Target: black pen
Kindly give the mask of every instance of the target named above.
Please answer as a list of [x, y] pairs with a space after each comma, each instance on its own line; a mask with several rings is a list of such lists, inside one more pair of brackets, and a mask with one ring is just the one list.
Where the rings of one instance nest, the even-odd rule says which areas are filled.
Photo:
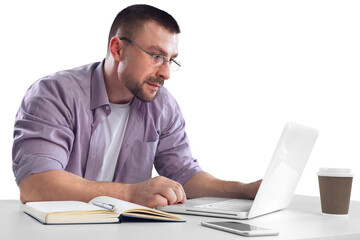
[[115, 211], [115, 207], [114, 205], [105, 203], [99, 202], [94, 201], [93, 203], [92, 201], [93, 205], [106, 209], [111, 211]]

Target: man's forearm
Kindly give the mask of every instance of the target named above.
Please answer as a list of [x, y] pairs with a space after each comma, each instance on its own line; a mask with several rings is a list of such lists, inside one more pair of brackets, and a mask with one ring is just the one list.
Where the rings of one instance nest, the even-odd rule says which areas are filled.
[[37, 174], [33, 174], [21, 181], [19, 185], [20, 191], [20, 199], [23, 203], [33, 201], [48, 201], [75, 200], [87, 202], [98, 196], [109, 196], [138, 204], [152, 208], [156, 206], [162, 206], [175, 203], [185, 203], [186, 196], [181, 184], [170, 179], [158, 176], [135, 184], [125, 184], [113, 182], [100, 182], [88, 180], [63, 170], [54, 170]]
[[31, 201], [40, 201], [63, 200], [75, 200], [87, 202], [97, 196], [105, 195], [129, 201], [127, 192], [128, 188], [128, 184], [124, 184], [111, 182], [99, 182], [87, 180], [76, 175], [63, 170], [55, 170], [51, 171], [30, 175], [19, 183], [20, 193], [20, 199], [23, 203]]
[[205, 196], [218, 197], [241, 198], [252, 199], [254, 198], [261, 182], [261, 180], [251, 183], [247, 184], [235, 181], [226, 181], [218, 179], [209, 174], [205, 172], [199, 172], [191, 178], [184, 184], [184, 188], [188, 198], [207, 197]]

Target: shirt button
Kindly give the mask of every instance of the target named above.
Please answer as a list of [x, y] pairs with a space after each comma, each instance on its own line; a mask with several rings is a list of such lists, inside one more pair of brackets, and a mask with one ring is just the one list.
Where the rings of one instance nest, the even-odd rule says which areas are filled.
[[105, 108], [107, 111], [111, 109], [109, 108], [111, 107], [107, 106]]
[[93, 128], [94, 127], [94, 123], [90, 125], [92, 126], [91, 127]]

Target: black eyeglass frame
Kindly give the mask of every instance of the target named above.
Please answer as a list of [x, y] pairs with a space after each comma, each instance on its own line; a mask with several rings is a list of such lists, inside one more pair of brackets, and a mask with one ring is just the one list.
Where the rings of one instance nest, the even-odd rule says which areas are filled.
[[[152, 57], [152, 63], [157, 66], [159, 66], [167, 62], [169, 62], [169, 63], [171, 66], [173, 62], [174, 63], [176, 64], [175, 68], [173, 67], [171, 68], [175, 71], [177, 70], [181, 67], [181, 63], [178, 61], [174, 59], [169, 59], [166, 57], [162, 55], [156, 54], [152, 54], [147, 51], [135, 43], [131, 40], [125, 37], [121, 37], [120, 40], [123, 40], [128, 42], [132, 45], [136, 47], [146, 53]], [[159, 58], [164, 59], [160, 62], [162, 63], [157, 63], [157, 60], [155, 59], [161, 59]]]

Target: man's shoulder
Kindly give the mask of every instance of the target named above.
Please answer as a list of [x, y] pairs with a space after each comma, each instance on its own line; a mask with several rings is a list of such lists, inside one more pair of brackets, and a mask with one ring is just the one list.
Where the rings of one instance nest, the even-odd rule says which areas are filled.
[[146, 103], [148, 109], [148, 113], [153, 116], [153, 118], [161, 120], [166, 122], [171, 121], [173, 121], [180, 113], [180, 108], [177, 102], [170, 92], [164, 87], [161, 87], [158, 93], [156, 98], [151, 102]]
[[166, 113], [167, 112], [172, 110], [170, 109], [176, 109], [178, 108], [178, 104], [174, 97], [172, 95], [165, 87], [161, 87], [156, 97], [153, 101], [149, 102], [148, 105], [151, 109], [159, 109], [162, 113]]
[[167, 89], [168, 88], [162, 87], [161, 87], [158, 92], [157, 96], [153, 102], [155, 104], [159, 104], [164, 105], [162, 104], [170, 105], [170, 106], [178, 103], [176, 101], [175, 99]]
[[48, 87], [53, 87], [60, 88], [66, 90], [86, 89], [90, 88], [91, 84], [91, 78], [92, 74], [95, 69], [100, 63], [96, 62], [71, 69], [59, 71], [48, 75], [40, 79], [33, 84], [36, 85]]

